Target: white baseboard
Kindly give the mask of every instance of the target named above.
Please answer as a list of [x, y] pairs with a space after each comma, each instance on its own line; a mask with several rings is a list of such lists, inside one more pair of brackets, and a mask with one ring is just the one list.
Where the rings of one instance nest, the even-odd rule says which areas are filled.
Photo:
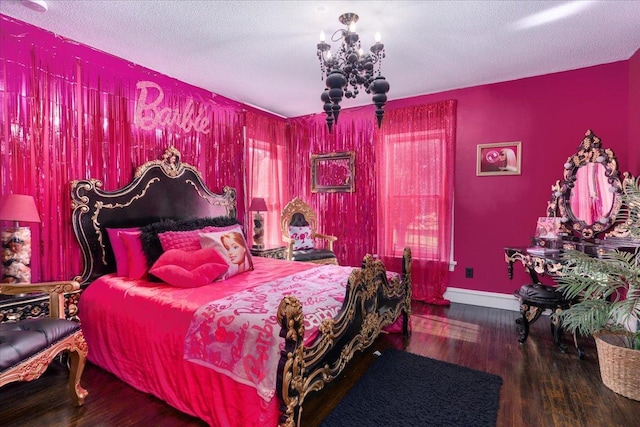
[[449, 287], [444, 294], [444, 298], [449, 300], [452, 302], [480, 306], [485, 307], [502, 309], [519, 312], [520, 308], [519, 301], [511, 294], [505, 294], [482, 291], [459, 288], [455, 288]]

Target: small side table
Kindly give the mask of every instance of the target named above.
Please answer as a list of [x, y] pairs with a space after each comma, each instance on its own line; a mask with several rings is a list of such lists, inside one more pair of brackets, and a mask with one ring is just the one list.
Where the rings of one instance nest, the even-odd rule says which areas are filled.
[[0, 294], [0, 322], [8, 321], [15, 321], [49, 316], [49, 300], [48, 295], [41, 293], [35, 294], [9, 295], [4, 294]]
[[250, 253], [254, 256], [285, 260], [286, 246], [279, 246], [281, 247], [259, 249], [253, 248], [250, 249]]

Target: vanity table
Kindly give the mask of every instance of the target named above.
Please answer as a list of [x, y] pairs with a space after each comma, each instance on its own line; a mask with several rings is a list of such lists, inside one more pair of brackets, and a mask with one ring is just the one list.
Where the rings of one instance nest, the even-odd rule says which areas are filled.
[[[519, 343], [524, 343], [528, 336], [530, 325], [536, 321], [545, 310], [550, 309], [555, 315], [551, 316], [551, 328], [555, 343], [563, 352], [567, 349], [561, 342], [562, 328], [557, 315], [573, 304], [552, 286], [545, 286], [539, 277], [544, 275], [553, 279], [562, 275], [563, 262], [562, 253], [567, 250], [579, 250], [591, 256], [597, 256], [604, 251], [636, 245], [625, 241], [625, 226], [616, 223], [622, 204], [622, 182], [618, 171], [616, 157], [612, 150], [603, 148], [600, 139], [589, 129], [575, 153], [567, 159], [562, 180], [558, 180], [552, 187], [552, 197], [548, 203], [546, 216], [560, 218], [560, 229], [557, 236], [551, 238], [533, 237], [530, 246], [509, 246], [504, 248], [509, 279], [513, 279], [513, 266], [517, 263], [522, 264], [532, 280], [514, 291], [514, 296], [519, 299], [521, 317], [516, 320]], [[574, 335], [574, 343], [581, 359], [585, 356]], [[630, 174], [624, 173], [624, 179], [631, 179]]]

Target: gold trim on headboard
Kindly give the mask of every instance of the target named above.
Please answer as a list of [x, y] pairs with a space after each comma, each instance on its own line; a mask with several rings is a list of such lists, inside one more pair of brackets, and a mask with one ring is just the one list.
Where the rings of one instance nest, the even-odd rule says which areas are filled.
[[100, 227], [100, 223], [98, 217], [102, 209], [115, 209], [128, 207], [135, 201], [145, 196], [151, 185], [161, 180], [158, 178], [152, 178], [143, 189], [143, 191], [139, 194], [134, 195], [127, 203], [104, 204], [103, 202], [96, 202], [95, 207], [95, 213], [91, 216], [93, 227], [96, 233], [102, 252], [102, 261], [104, 265], [107, 265], [106, 254], [106, 248], [103, 241], [103, 234]]

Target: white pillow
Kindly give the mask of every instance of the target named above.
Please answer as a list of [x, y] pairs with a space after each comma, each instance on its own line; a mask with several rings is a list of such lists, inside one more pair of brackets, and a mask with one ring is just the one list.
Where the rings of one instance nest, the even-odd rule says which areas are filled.
[[313, 240], [311, 237], [311, 226], [290, 226], [289, 231], [290, 237], [294, 240], [293, 251], [308, 249], [313, 249]]

